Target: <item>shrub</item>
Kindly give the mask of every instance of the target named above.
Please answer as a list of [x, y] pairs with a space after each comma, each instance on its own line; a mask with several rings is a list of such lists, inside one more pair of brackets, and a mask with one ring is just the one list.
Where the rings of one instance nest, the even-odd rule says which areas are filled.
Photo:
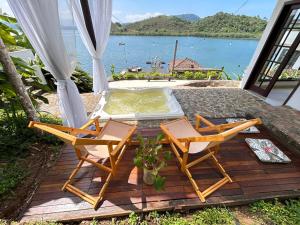
[[207, 74], [203, 72], [195, 72], [194, 75], [194, 79], [199, 80], [203, 80], [207, 79]]
[[[61, 143], [57, 138], [49, 134], [42, 135], [38, 135], [33, 129], [28, 128], [28, 121], [23, 111], [13, 112], [6, 111], [6, 113], [0, 111], [0, 155], [1, 153], [0, 159], [10, 160], [15, 158], [24, 157], [28, 152], [29, 147], [34, 143], [42, 143], [54, 145], [57, 145]], [[60, 124], [62, 120], [48, 116], [44, 115], [40, 118], [41, 122], [50, 123]]]
[[194, 76], [193, 72], [187, 71], [185, 71], [183, 75], [184, 79], [189, 80], [194, 78]]
[[126, 73], [124, 76], [124, 78], [128, 80], [135, 79], [136, 77], [137, 76], [133, 73]]
[[122, 75], [120, 74], [112, 74], [112, 76], [113, 80], [117, 81], [122, 79]]
[[217, 80], [221, 79], [221, 73], [217, 71], [208, 71], [207, 74], [208, 79], [213, 80]]
[[260, 201], [253, 203], [250, 207], [251, 211], [257, 213], [257, 212], [261, 213], [262, 218], [268, 222], [271, 223], [276, 224], [289, 225], [300, 224], [300, 200], [288, 200], [283, 203], [278, 201], [276, 198], [274, 201]]
[[6, 164], [3, 169], [0, 166], [0, 199], [17, 186], [28, 174], [29, 173], [25, 172], [24, 168], [19, 165], [19, 164], [15, 162], [13, 162]]
[[209, 208], [199, 211], [194, 215], [193, 220], [197, 224], [209, 225], [218, 224], [234, 225], [235, 223], [233, 214], [227, 209], [225, 208]]
[[92, 92], [93, 82], [93, 81], [89, 74], [80, 68], [78, 66], [73, 73], [71, 77], [71, 78], [75, 83], [80, 93], [85, 93]]

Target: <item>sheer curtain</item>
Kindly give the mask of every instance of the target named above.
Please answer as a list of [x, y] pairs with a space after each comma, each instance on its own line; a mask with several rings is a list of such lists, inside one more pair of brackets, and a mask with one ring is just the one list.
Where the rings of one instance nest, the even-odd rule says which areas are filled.
[[19, 24], [48, 70], [52, 73], [57, 82], [57, 92], [59, 100], [59, 105], [64, 124], [73, 127], [79, 127], [87, 121], [87, 116], [81, 97], [77, 88], [73, 81], [70, 78], [74, 68], [71, 66], [71, 61], [66, 52], [60, 28], [58, 9], [58, 0], [7, 0]]
[[110, 33], [112, 12], [112, 0], [89, 0], [89, 5], [92, 22], [95, 35], [96, 43], [96, 50], [89, 35], [85, 22], [80, 2], [80, 0], [70, 0], [71, 5], [73, 12], [74, 19], [78, 29], [83, 42], [92, 57], [93, 61], [93, 89], [95, 93], [100, 93], [103, 91], [108, 89], [108, 83], [102, 60], [102, 57], [106, 47]]

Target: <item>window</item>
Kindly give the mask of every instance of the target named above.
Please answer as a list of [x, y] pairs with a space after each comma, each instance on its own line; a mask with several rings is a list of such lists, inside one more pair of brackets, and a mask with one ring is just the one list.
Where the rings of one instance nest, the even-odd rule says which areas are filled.
[[299, 80], [300, 56], [300, 5], [291, 5], [285, 6], [280, 15], [276, 23], [254, 68], [251, 75], [252, 79], [250, 85], [250, 89], [263, 95], [263, 96], [267, 96], [278, 79], [279, 81], [292, 80]]

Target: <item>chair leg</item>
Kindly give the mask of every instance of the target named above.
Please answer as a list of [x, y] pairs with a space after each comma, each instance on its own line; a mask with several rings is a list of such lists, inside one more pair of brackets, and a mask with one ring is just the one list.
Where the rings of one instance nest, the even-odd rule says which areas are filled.
[[[232, 180], [218, 161], [214, 154], [211, 152], [205, 156], [197, 160], [197, 159], [191, 162], [187, 165], [186, 166], [182, 164], [181, 165], [181, 169], [185, 172], [189, 179], [195, 191], [201, 202], [205, 202], [206, 201], [205, 198], [224, 185], [228, 182], [232, 182]], [[196, 182], [193, 178], [189, 170], [189, 168], [209, 158], [212, 158], [212, 160], [224, 177], [220, 180], [209, 187], [205, 190], [204, 191], [200, 191], [198, 186]]]
[[211, 155], [212, 160], [219, 170], [223, 175], [225, 177], [231, 182], [233, 182], [233, 181], [229, 175], [227, 174], [225, 170], [222, 166], [217, 159], [215, 155]]
[[[81, 159], [74, 170], [72, 172], [68, 179], [65, 183], [62, 188], [62, 192], [63, 191], [65, 190], [67, 185], [71, 183], [73, 178], [74, 178], [82, 166], [82, 164], [83, 164], [85, 160]], [[87, 157], [87, 156], [88, 155], [84, 156]]]
[[104, 184], [99, 193], [93, 206], [94, 206], [94, 209], [98, 209], [97, 208], [99, 204], [102, 200], [105, 192], [113, 176], [112, 172], [111, 174], [110, 172]]
[[185, 172], [189, 179], [193, 187], [201, 202], [205, 202], [206, 201], [204, 196], [201, 191], [200, 191], [198, 186], [196, 182], [193, 178], [189, 170], [186, 167]]

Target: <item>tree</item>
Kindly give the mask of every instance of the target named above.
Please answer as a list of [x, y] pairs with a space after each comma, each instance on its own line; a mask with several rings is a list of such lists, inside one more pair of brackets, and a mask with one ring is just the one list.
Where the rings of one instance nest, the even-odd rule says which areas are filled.
[[28, 94], [22, 81], [21, 77], [18, 73], [15, 66], [10, 57], [7, 49], [3, 41], [0, 36], [0, 63], [2, 64], [4, 72], [6, 73], [11, 84], [14, 88], [20, 100], [20, 102], [29, 120], [32, 120], [39, 121], [39, 117], [38, 116], [31, 100]]

